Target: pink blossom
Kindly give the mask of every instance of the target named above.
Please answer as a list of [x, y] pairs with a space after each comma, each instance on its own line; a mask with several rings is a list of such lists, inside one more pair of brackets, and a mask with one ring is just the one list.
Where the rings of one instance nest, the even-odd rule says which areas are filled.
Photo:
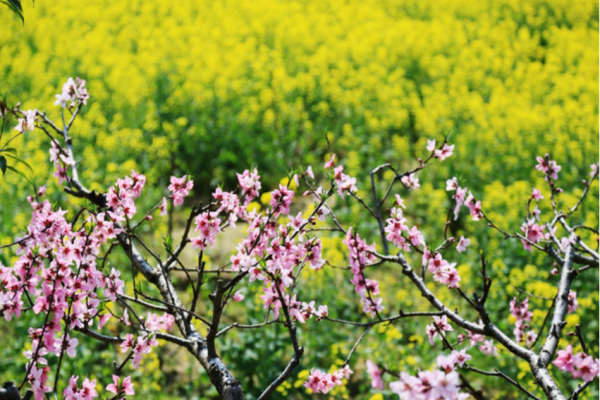
[[18, 119], [18, 125], [14, 129], [20, 131], [18, 132], [24, 133], [26, 130], [33, 131], [35, 127], [36, 114], [36, 110], [30, 110], [22, 112], [25, 117], [25, 119], [21, 118]]
[[128, 311], [128, 310], [129, 309], [125, 308], [122, 316], [119, 321], [127, 326], [131, 326], [131, 324], [129, 320]]
[[466, 251], [466, 248], [471, 244], [469, 239], [462, 236], [461, 236], [457, 245], [457, 250], [459, 253], [462, 252]]
[[447, 373], [448, 373], [454, 370], [457, 363], [456, 359], [454, 355], [455, 354], [451, 354], [446, 356], [444, 355], [438, 355], [436, 361], [436, 365]]
[[167, 215], [167, 200], [164, 196], [161, 202], [160, 209], [160, 216], [163, 216]]
[[384, 307], [382, 304], [382, 300], [383, 301], [381, 297], [376, 297], [378, 298], [373, 298], [373, 300], [366, 298], [363, 305], [363, 311], [368, 314], [373, 318], [374, 318], [377, 313], [383, 311]]
[[241, 290], [238, 290], [232, 297], [234, 301], [239, 302], [243, 300], [245, 296], [241, 293]]
[[166, 313], [159, 317], [157, 314], [151, 313], [149, 312], [146, 319], [145, 324], [146, 329], [150, 331], [170, 331], [173, 326], [175, 321], [174, 317], [170, 314]]
[[399, 381], [390, 383], [390, 390], [395, 394], [399, 395], [400, 399], [405, 400], [419, 400], [423, 398], [422, 393], [424, 389], [422, 382], [419, 378], [410, 375], [403, 371], [400, 373], [400, 377]]
[[137, 343], [133, 346], [132, 351], [134, 355], [132, 363], [132, 367], [136, 369], [139, 368], [140, 363], [144, 354], [148, 354], [151, 352], [151, 348], [158, 345], [158, 343], [153, 336], [148, 336], [146, 332], [143, 332], [137, 339]]
[[125, 353], [126, 352], [131, 348], [133, 347], [134, 343], [134, 339], [132, 334], [127, 334], [124, 341], [122, 342], [120, 346], [121, 348], [121, 352]]
[[410, 190], [414, 190], [420, 187], [419, 180], [415, 175], [416, 174], [412, 173], [411, 174], [403, 176], [401, 179], [402, 184], [407, 188]]
[[590, 175], [592, 178], [596, 175], [598, 174], [598, 164], [594, 164], [590, 165], [591, 170]]
[[511, 315], [515, 317], [519, 322], [519, 320], [524, 321], [531, 321], [531, 317], [534, 316], [532, 312], [528, 310], [528, 298], [524, 298], [523, 302], [518, 302], [515, 296], [510, 303], [510, 309]]
[[318, 309], [315, 313], [315, 314], [317, 317], [317, 321], [319, 321], [327, 317], [328, 315], [328, 307], [325, 305], [320, 305]]
[[124, 294], [123, 289], [124, 285], [124, 281], [119, 278], [121, 272], [117, 270], [113, 267], [109, 276], [105, 278], [106, 288], [104, 292], [104, 296], [110, 298], [112, 302], [116, 301], [116, 296]]
[[387, 234], [386, 239], [392, 241], [395, 245], [400, 247], [404, 247], [405, 239], [402, 235], [402, 231], [410, 231], [406, 224], [407, 220], [403, 217], [401, 208], [392, 208], [391, 213], [391, 218], [386, 219], [386, 226], [385, 231]]
[[466, 352], [466, 349], [460, 350], [462, 351], [453, 350], [452, 353], [453, 354], [457, 364], [461, 366], [462, 367], [463, 366], [465, 362], [469, 361], [472, 357]]
[[356, 193], [358, 189], [357, 190], [356, 183], [356, 178], [350, 176], [343, 173], [343, 165], [335, 168], [334, 173], [335, 171], [334, 178], [337, 184], [338, 190], [338, 194], [343, 198], [346, 192], [352, 193]]
[[112, 315], [107, 313], [100, 316], [98, 324], [98, 329], [102, 329], [102, 328], [108, 321], [112, 316]]
[[525, 341], [528, 347], [530, 347], [533, 345], [537, 338], [537, 334], [535, 331], [531, 330], [530, 330], [526, 333], [525, 340]]
[[550, 177], [555, 180], [559, 178], [558, 177], [557, 173], [561, 170], [561, 166], [557, 165], [555, 161], [548, 159], [548, 155], [547, 153], [545, 159], [541, 157], [536, 157], [537, 161], [538, 161], [538, 165], [536, 165], [536, 169], [545, 173], [547, 180], [549, 176]]
[[572, 351], [572, 347], [569, 343], [565, 350], [557, 350], [557, 358], [551, 363], [561, 370], [566, 371], [574, 371], [574, 359]]
[[490, 357], [490, 355], [497, 356], [498, 354], [498, 348], [493, 345], [493, 341], [491, 340], [488, 340], [484, 341], [484, 344], [479, 346], [479, 350], [480, 350]]
[[86, 377], [82, 385], [82, 389], [80, 390], [78, 394], [80, 395], [83, 400], [91, 400], [97, 397], [98, 395], [97, 391], [95, 390], [96, 384], [96, 380], [91, 381], [87, 378]]
[[174, 206], [178, 206], [183, 204], [183, 200], [190, 192], [194, 185], [192, 179], [188, 180], [187, 175], [182, 176], [184, 177], [178, 178], [171, 175], [170, 181], [171, 183], [168, 188], [172, 192], [171, 197], [173, 198], [173, 202]]
[[454, 212], [454, 220], [457, 220], [460, 208], [464, 203], [466, 201], [467, 193], [468, 188], [462, 188], [458, 187], [453, 197], [456, 200], [456, 204]]
[[216, 239], [217, 234], [221, 231], [220, 221], [217, 217], [217, 213], [215, 212], [206, 211], [197, 216], [195, 220], [195, 231], [201, 234], [197, 237], [191, 239], [192, 243], [192, 247], [199, 247], [204, 251], [207, 247], [212, 248]]
[[291, 222], [287, 225], [294, 229], [294, 231], [299, 231], [302, 226], [308, 221], [302, 218], [302, 212], [298, 212], [297, 216], [295, 217], [289, 217]]
[[426, 332], [429, 337], [429, 339], [432, 346], [434, 344], [433, 340], [440, 332], [442, 333], [445, 331], [453, 331], [452, 326], [448, 324], [446, 314], [441, 317], [433, 316], [434, 323], [426, 327]]
[[324, 168], [327, 169], [335, 167], [335, 159], [336, 155], [334, 154], [332, 154], [331, 157], [331, 159], [324, 164]]
[[398, 394], [402, 400], [431, 400], [435, 399], [456, 400], [464, 400], [470, 396], [459, 392], [460, 385], [459, 376], [456, 371], [446, 371], [435, 370], [431, 371], [420, 371], [417, 378], [404, 372], [400, 372], [400, 380], [390, 384], [390, 390], [394, 393]]
[[55, 96], [56, 98], [55, 105], [59, 105], [63, 108], [67, 108], [67, 101], [71, 101], [70, 107], [74, 107], [77, 101], [83, 104], [87, 104], [87, 99], [89, 99], [89, 95], [85, 86], [86, 81], [81, 79], [77, 77], [74, 81], [73, 78], [68, 78], [67, 82], [63, 85], [61, 94]]
[[366, 362], [367, 366], [367, 372], [371, 379], [371, 385], [373, 389], [384, 390], [384, 386], [382, 378], [382, 372], [375, 363], [368, 359]]
[[271, 197], [270, 204], [273, 209], [274, 216], [277, 217], [281, 214], [285, 215], [289, 214], [289, 208], [293, 200], [294, 196], [294, 192], [283, 185], [279, 185], [279, 189], [273, 190], [271, 193]]
[[532, 212], [532, 213], [534, 217], [537, 221], [540, 221], [540, 216], [541, 212], [538, 207], [537, 204]]
[[119, 400], [125, 399], [125, 395], [134, 395], [135, 393], [133, 388], [133, 384], [131, 382], [131, 377], [129, 376], [123, 379], [116, 375], [113, 375], [113, 384], [109, 384], [106, 388], [107, 391], [112, 392], [117, 398]]
[[396, 204], [397, 205], [402, 208], [406, 209], [406, 207], [404, 201], [400, 196], [401, 195], [395, 194]]
[[568, 297], [568, 313], [572, 313], [576, 311], [578, 308], [577, 293], [574, 291], [570, 290]]
[[453, 151], [455, 146], [453, 145], [444, 144], [441, 150], [435, 150], [434, 155], [434, 157], [439, 158], [441, 162], [442, 161], [449, 157], [453, 154]]
[[599, 371], [599, 367], [598, 360], [594, 360], [592, 356], [586, 355], [588, 356], [575, 357], [574, 364], [576, 368], [572, 373], [574, 378], [581, 378], [586, 381], [591, 381], [598, 376]]
[[353, 372], [347, 364], [340, 370], [345, 379], [350, 379], [351, 374], [353, 374]]
[[[544, 234], [545, 226], [540, 227], [535, 221], [536, 220], [532, 218], [525, 223], [521, 225], [521, 229], [525, 234], [528, 240], [534, 243], [537, 243], [542, 240], [546, 236]], [[523, 245], [526, 250], [531, 250], [531, 246], [527, 241], [522, 240]]]
[[473, 347], [478, 343], [483, 342], [485, 339], [483, 335], [471, 332], [472, 331], [467, 331], [468, 337], [470, 342], [470, 346]]
[[242, 189], [242, 195], [246, 195], [245, 205], [249, 204], [251, 200], [258, 196], [261, 186], [260, 177], [257, 172], [257, 168], [252, 171], [246, 170], [241, 174], [237, 173], [238, 180], [239, 184]]
[[418, 230], [416, 226], [413, 226], [411, 230], [409, 232], [408, 230], [409, 238], [413, 246], [425, 245], [425, 241], [423, 236], [421, 232]]
[[70, 357], [74, 357], [76, 353], [75, 349], [78, 343], [78, 339], [75, 338], [71, 339], [67, 333], [66, 338], [62, 338], [56, 341], [57, 345], [55, 343], [55, 354], [59, 357], [63, 348], [63, 344], [66, 344], [65, 353]]
[[312, 166], [309, 166], [306, 171], [305, 174], [309, 176], [310, 178], [314, 180], [315, 178], [312, 168]]
[[332, 376], [317, 369], [312, 368], [306, 382], [302, 385], [316, 393], [320, 393], [327, 394], [335, 385], [332, 380]]
[[63, 392], [63, 396], [65, 397], [65, 400], [76, 400], [80, 397], [78, 395], [77, 380], [80, 378], [77, 376], [71, 376], [71, 377], [69, 381], [69, 385], [65, 388]]
[[539, 190], [534, 188], [533, 191], [532, 195], [532, 199], [536, 200], [537, 201], [538, 201], [545, 198], [544, 197]]
[[454, 177], [453, 178], [446, 181], [446, 190], [449, 191], [453, 191], [459, 188], [457, 179], [458, 178]]
[[436, 147], [436, 140], [434, 139], [432, 140], [427, 140], [427, 145], [426, 149], [431, 152], [435, 151]]
[[471, 192], [469, 192], [469, 195], [465, 201], [465, 203], [469, 209], [473, 221], [478, 221], [482, 219], [483, 217], [481, 202], [482, 201], [475, 201], [475, 200]]

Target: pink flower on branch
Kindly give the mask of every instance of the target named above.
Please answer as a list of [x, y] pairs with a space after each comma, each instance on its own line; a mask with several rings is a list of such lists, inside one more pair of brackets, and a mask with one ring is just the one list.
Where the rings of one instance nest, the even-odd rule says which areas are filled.
[[462, 236], [461, 236], [457, 245], [457, 250], [459, 253], [462, 252], [466, 251], [466, 248], [471, 244], [469, 239]]
[[453, 331], [452, 326], [448, 323], [447, 318], [444, 314], [442, 317], [433, 316], [434, 323], [426, 327], [426, 332], [429, 337], [429, 339], [432, 346], [434, 343], [434, 338], [439, 334], [443, 334], [444, 331]]
[[193, 181], [187, 177], [187, 175], [182, 176], [184, 177], [178, 178], [171, 175], [170, 181], [171, 183], [168, 188], [171, 192], [171, 198], [172, 196], [174, 206], [178, 206], [183, 204], [183, 200], [190, 192], [194, 185]]
[[416, 174], [412, 173], [404, 176], [401, 178], [401, 182], [407, 189], [412, 190], [418, 189], [420, 187], [419, 180], [415, 175]]
[[451, 179], [446, 181], [446, 190], [449, 191], [453, 191], [459, 188], [456, 176]]
[[133, 388], [133, 384], [131, 382], [131, 377], [126, 377], [122, 379], [118, 375], [113, 375], [113, 383], [106, 386], [106, 390], [114, 394], [117, 398], [117, 400], [125, 399], [125, 395], [134, 395], [135, 393]]
[[488, 356], [492, 355], [494, 356], [498, 356], [498, 351], [497, 347], [493, 345], [493, 341], [491, 340], [486, 340], [485, 342], [484, 340], [484, 344], [479, 346], [479, 350], [483, 352]]
[[371, 385], [373, 389], [384, 390], [384, 386], [382, 378], [383, 373], [376, 364], [369, 360], [366, 361], [367, 368], [367, 372], [371, 379]]
[[435, 150], [434, 155], [434, 157], [439, 158], [441, 162], [442, 161], [451, 156], [452, 156], [453, 152], [455, 146], [453, 145], [444, 144], [440, 150]]
[[532, 195], [532, 199], [536, 200], [537, 201], [544, 199], [544, 197], [539, 190], [534, 188], [533, 191]]
[[427, 140], [427, 145], [426, 149], [430, 152], [434, 152], [436, 148], [436, 140], [434, 139], [432, 140]]

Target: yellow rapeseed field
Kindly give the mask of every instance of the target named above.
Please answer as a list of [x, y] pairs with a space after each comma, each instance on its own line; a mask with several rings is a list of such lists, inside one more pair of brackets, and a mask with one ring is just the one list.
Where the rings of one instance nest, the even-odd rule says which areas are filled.
[[[598, 161], [599, 73], [598, 3], [594, 0], [297, 0], [231, 0], [129, 1], [37, 0], [34, 7], [25, 3], [25, 24], [0, 6], [0, 94], [8, 92], [9, 102], [22, 101], [22, 109], [39, 108], [59, 120], [59, 108], [52, 104], [63, 82], [70, 76], [86, 79], [91, 99], [74, 131], [76, 150], [81, 159], [81, 178], [93, 189], [102, 190], [133, 169], [148, 174], [148, 201], [157, 201], [169, 174], [191, 172], [197, 180], [197, 195], [207, 195], [201, 188], [231, 178], [233, 173], [257, 165], [269, 184], [278, 182], [291, 166], [321, 163], [327, 146], [323, 135], [328, 134], [349, 173], [358, 177], [361, 194], [367, 189], [368, 168], [388, 160], [405, 167], [425, 153], [426, 139], [443, 139], [442, 131], [451, 132], [456, 154], [442, 165], [426, 170], [419, 195], [407, 196], [425, 233], [440, 232], [449, 202], [442, 181], [458, 175], [480, 200], [490, 218], [514, 229], [522, 222], [524, 205], [532, 186], [547, 191], [543, 178], [534, 168], [536, 155], [550, 154], [563, 168], [560, 174], [566, 192], [560, 200], [571, 205], [581, 193], [581, 180], [589, 177], [589, 165]], [[471, 235], [473, 248], [483, 244], [493, 256], [490, 266], [498, 283], [490, 296], [500, 303], [516, 295], [509, 282], [540, 296], [551, 297], [553, 288], [546, 282], [548, 266], [535, 256], [526, 263], [512, 255], [502, 238], [469, 221], [462, 229]], [[31, 191], [18, 176], [8, 174], [0, 183], [0, 232], [19, 233], [28, 220], [24, 198]], [[413, 356], [423, 338], [392, 328], [378, 333], [387, 339], [368, 343], [381, 355], [401, 353], [397, 368], [412, 368], [417, 362]], [[47, 140], [38, 132], [30, 132], [15, 145], [43, 183], [51, 174]], [[326, 239], [326, 256], [342, 264], [347, 256], [339, 238]], [[385, 298], [416, 299], [415, 291], [390, 285], [381, 289]], [[582, 221], [597, 227], [597, 199], [583, 208]], [[598, 293], [586, 291], [578, 300], [597, 315]], [[304, 393], [299, 377], [279, 389], [281, 393]], [[465, 261], [459, 268], [464, 279], [479, 272]], [[57, 185], [51, 183], [47, 192], [59, 198]], [[342, 353], [337, 344], [327, 354], [333, 358]], [[504, 363], [524, 374], [528, 366]], [[591, 198], [598, 198], [598, 181], [592, 185]], [[536, 312], [532, 323], [540, 324], [545, 315]], [[345, 385], [334, 396], [349, 398]], [[507, 398], [501, 389], [493, 388], [498, 398]], [[11, 240], [3, 234], [0, 244]], [[356, 204], [353, 214], [362, 213]]]

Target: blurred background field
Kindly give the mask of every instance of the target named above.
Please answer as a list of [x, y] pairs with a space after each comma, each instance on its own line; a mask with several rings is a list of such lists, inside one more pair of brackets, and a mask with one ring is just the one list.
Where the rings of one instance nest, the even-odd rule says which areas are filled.
[[[235, 172], [257, 166], [266, 190], [272, 189], [292, 168], [321, 165], [327, 153], [326, 134], [348, 173], [358, 178], [359, 194], [368, 199], [370, 169], [386, 161], [407, 169], [425, 155], [426, 139], [443, 140], [442, 131], [451, 132], [450, 141], [456, 145], [454, 157], [423, 171], [418, 192], [398, 191], [407, 201], [411, 222], [423, 229], [428, 238], [440, 238], [449, 202], [444, 181], [456, 175], [481, 201], [490, 218], [506, 229], [516, 230], [525, 217], [525, 203], [532, 186], [549, 193], [540, 173], [534, 169], [536, 155], [548, 153], [560, 164], [561, 203], [571, 206], [581, 193], [592, 163], [598, 162], [598, 5], [597, 1], [531, 0], [465, 1], [461, 0], [283, 1], [54, 1], [37, 0], [34, 7], [25, 3], [25, 25], [6, 8], [0, 8], [0, 93], [8, 93], [9, 103], [22, 102], [22, 109], [39, 108], [58, 120], [60, 111], [52, 104], [63, 82], [70, 76], [86, 79], [91, 98], [74, 128], [74, 147], [81, 160], [80, 176], [91, 189], [104, 190], [133, 169], [147, 175], [149, 182], [137, 208], [146, 211], [163, 197], [169, 175], [194, 175], [194, 200], [205, 199], [220, 182], [230, 191], [236, 186]], [[550, 275], [552, 260], [525, 251], [462, 214], [451, 233], [470, 237], [473, 244], [466, 254], [448, 253], [459, 265], [467, 294], [478, 288], [478, 249], [485, 246], [494, 280], [491, 310], [500, 327], [511, 334], [514, 321], [509, 319], [508, 301], [518, 294], [512, 284], [539, 296], [553, 297], [557, 278]], [[371, 391], [364, 365], [366, 358], [409, 372], [432, 365], [435, 355], [423, 333], [428, 321], [402, 321], [369, 334], [351, 366], [357, 372], [346, 385], [333, 391], [330, 398], [391, 399], [396, 395]], [[221, 342], [220, 353], [244, 386], [249, 399], [257, 397], [291, 357], [286, 332], [278, 325], [259, 331], [230, 331]], [[167, 345], [152, 353], [134, 377], [139, 398], [212, 398], [216, 395], [203, 371], [183, 351]], [[302, 329], [301, 341], [308, 351], [293, 377], [274, 398], [309, 398], [301, 384], [311, 367], [327, 368], [344, 360], [359, 331], [312, 321]], [[329, 305], [332, 316], [358, 321], [360, 305], [346, 274], [330, 268], [306, 274], [301, 297]], [[29, 208], [24, 198], [33, 190], [20, 177], [9, 173], [0, 180], [0, 246], [21, 233], [28, 222]], [[594, 356], [598, 358], [598, 270], [592, 270], [575, 282], [581, 308], [569, 317], [567, 331], [580, 323]], [[33, 167], [39, 183], [47, 182], [49, 199], [64, 206], [78, 202], [61, 193], [53, 179], [47, 140], [38, 132], [28, 132], [15, 146]], [[0, 322], [0, 381], [21, 379], [25, 359], [22, 355], [29, 318], [13, 325]], [[115, 350], [80, 338], [79, 356], [60, 372], [67, 381], [73, 371], [109, 383]], [[383, 295], [387, 313], [428, 309], [397, 270], [383, 266], [372, 273], [384, 282]], [[498, 367], [533, 391], [538, 391], [528, 380], [528, 366], [504, 355], [492, 360], [473, 348], [474, 364], [486, 370]], [[248, 285], [245, 301], [231, 309], [236, 321], [253, 323], [265, 320], [257, 285]], [[362, 236], [377, 240], [375, 224], [361, 218], [360, 206], [349, 201], [339, 217], [345, 223], [358, 225]], [[467, 373], [467, 377], [491, 399], [521, 398], [498, 381]], [[333, 265], [345, 266], [347, 254], [339, 236], [324, 237], [326, 255]], [[598, 181], [576, 221], [598, 227]], [[237, 232], [228, 233], [209, 259], [214, 267], [227, 263]], [[158, 245], [169, 231], [168, 221], [156, 219], [144, 234]], [[533, 326], [540, 327], [549, 301], [530, 299], [534, 309]], [[439, 294], [463, 310], [466, 304], [438, 286]], [[566, 374], [551, 370], [565, 390], [570, 384]], [[174, 214], [172, 232], [177, 232], [186, 215]], [[126, 273], [130, 268], [117, 253], [112, 261]], [[3, 264], [15, 261], [11, 251], [0, 254]], [[597, 380], [585, 398], [598, 398]], [[552, 211], [547, 198], [540, 206], [543, 215]]]

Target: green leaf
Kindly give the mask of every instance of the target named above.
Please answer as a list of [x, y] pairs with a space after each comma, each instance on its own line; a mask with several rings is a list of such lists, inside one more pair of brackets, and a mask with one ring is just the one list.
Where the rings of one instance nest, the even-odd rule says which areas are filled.
[[20, 17], [23, 23], [24, 23], [24, 18], [23, 11], [20, 0], [0, 0], [0, 3], [6, 4], [10, 9]]
[[8, 166], [8, 164], [6, 159], [4, 156], [0, 155], [0, 168], [2, 171], [4, 177], [6, 170]]
[[165, 236], [167, 237], [163, 237], [163, 243], [168, 253], [172, 254], [173, 250], [173, 238], [169, 235]]
[[22, 172], [15, 169], [14, 167], [10, 166], [7, 165], [6, 168], [7, 169], [12, 171], [16, 173], [21, 176], [28, 181], [29, 181], [28, 177], [23, 173]]
[[17, 154], [17, 150], [15, 148], [9, 147], [11, 148], [6, 148], [0, 151], [1, 152], [7, 152], [12, 153], [16, 155]]
[[7, 154], [8, 157], [10, 157], [19, 163], [20, 163], [26, 166], [32, 173], [33, 171], [33, 170], [31, 166], [25, 161], [19, 157], [15, 155], [11, 154]]

